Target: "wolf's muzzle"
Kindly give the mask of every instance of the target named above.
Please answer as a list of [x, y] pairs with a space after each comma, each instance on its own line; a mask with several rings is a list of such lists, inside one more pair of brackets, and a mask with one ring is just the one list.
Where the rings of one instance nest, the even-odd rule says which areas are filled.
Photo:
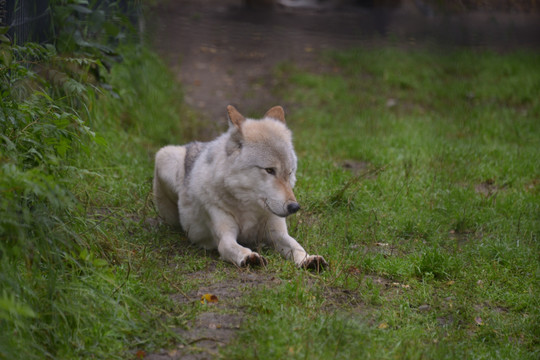
[[287, 204], [287, 210], [289, 214], [289, 215], [295, 213], [299, 210], [300, 210], [300, 205], [298, 203], [294, 202]]

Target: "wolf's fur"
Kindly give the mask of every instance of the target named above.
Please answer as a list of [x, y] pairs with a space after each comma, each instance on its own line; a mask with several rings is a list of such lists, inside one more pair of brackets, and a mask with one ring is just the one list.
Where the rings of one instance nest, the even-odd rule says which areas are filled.
[[299, 207], [292, 189], [296, 181], [297, 159], [293, 148], [291, 131], [286, 127], [283, 109], [278, 106], [271, 108], [261, 120], [245, 119], [234, 107], [228, 106], [230, 126], [228, 131], [211, 142], [193, 142], [183, 146], [166, 146], [156, 154], [155, 173], [153, 188], [155, 200], [160, 215], [167, 223], [182, 227], [191, 241], [207, 249], [217, 249], [223, 259], [239, 266], [256, 265], [266, 265], [266, 259], [250, 249], [262, 244], [271, 245], [285, 257], [292, 260], [299, 266], [318, 269], [328, 265], [322, 256], [309, 256], [299, 243], [288, 234], [285, 217], [297, 211]]

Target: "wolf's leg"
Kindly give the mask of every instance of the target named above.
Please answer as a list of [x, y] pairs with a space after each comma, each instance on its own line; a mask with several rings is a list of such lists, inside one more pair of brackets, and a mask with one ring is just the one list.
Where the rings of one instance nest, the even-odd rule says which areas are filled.
[[179, 216], [178, 205], [174, 202], [167, 196], [163, 190], [158, 178], [154, 178], [153, 190], [154, 196], [154, 201], [158, 210], [159, 215], [164, 219], [166, 223], [175, 226], [180, 226], [180, 221]]
[[254, 266], [267, 266], [267, 260], [257, 253], [249, 249], [238, 244], [237, 239], [239, 230], [234, 220], [227, 215], [217, 210], [213, 210], [210, 215], [212, 222], [212, 230], [214, 238], [217, 242], [218, 251], [221, 257], [226, 261], [233, 263], [240, 267], [244, 267], [249, 265]]
[[235, 264], [240, 267], [245, 267], [249, 265], [254, 266], [267, 266], [267, 260], [263, 257], [257, 253], [252, 251], [249, 249], [242, 246], [237, 243], [236, 239], [229, 234], [221, 237], [220, 241], [219, 239], [218, 251], [223, 259], [230, 262]]
[[177, 188], [179, 182], [183, 181], [183, 165], [185, 154], [185, 148], [180, 146], [168, 146], [159, 150], [155, 159], [155, 167], [153, 183], [153, 191], [155, 204], [161, 217], [169, 224], [175, 226], [180, 226], [180, 221], [179, 217]]
[[309, 255], [297, 241], [288, 234], [285, 219], [280, 218], [276, 218], [268, 224], [269, 245], [273, 246], [279, 253], [287, 259], [293, 260], [297, 266], [318, 271], [328, 267], [328, 264], [322, 256], [318, 255]]

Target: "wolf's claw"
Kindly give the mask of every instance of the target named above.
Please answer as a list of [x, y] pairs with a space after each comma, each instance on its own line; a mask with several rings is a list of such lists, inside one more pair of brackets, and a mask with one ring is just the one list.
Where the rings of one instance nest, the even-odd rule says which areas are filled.
[[266, 266], [268, 263], [266, 259], [260, 255], [256, 253], [252, 253], [244, 258], [240, 265], [242, 267], [247, 267], [248, 265], [254, 267], [262, 266]]
[[301, 265], [301, 267], [309, 270], [313, 270], [317, 272], [320, 272], [325, 269], [329, 267], [329, 265], [323, 257], [318, 255], [311, 255], [305, 259]]

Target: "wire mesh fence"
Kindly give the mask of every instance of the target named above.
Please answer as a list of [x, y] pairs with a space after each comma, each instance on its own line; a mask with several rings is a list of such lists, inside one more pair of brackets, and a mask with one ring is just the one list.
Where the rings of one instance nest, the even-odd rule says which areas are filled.
[[8, 36], [13, 42], [20, 45], [28, 41], [42, 43], [51, 40], [53, 33], [51, 18], [51, 12], [48, 0], [41, 0], [37, 1], [29, 0], [0, 0], [0, 26], [5, 26], [9, 27]]
[[[0, 0], [0, 27], [5, 27], [9, 28], [7, 35], [14, 44], [21, 45], [28, 41], [40, 43], [52, 42], [55, 35], [51, 5], [54, 5], [54, 1], [46, 0]], [[89, 2], [88, 9], [103, 9], [107, 12], [114, 4], [114, 9], [124, 14], [137, 29], [142, 30], [143, 21], [141, 13], [141, 0], [95, 0]]]

